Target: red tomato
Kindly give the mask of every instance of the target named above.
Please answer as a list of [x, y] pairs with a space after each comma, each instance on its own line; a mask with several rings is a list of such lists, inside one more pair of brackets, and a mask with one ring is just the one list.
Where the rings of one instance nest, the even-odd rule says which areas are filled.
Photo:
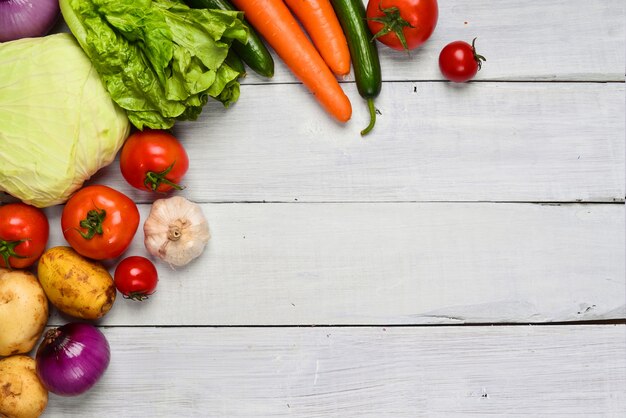
[[482, 61], [486, 61], [485, 57], [476, 53], [475, 46], [475, 37], [471, 45], [463, 41], [455, 41], [450, 43], [443, 48], [439, 57], [439, 67], [444, 77], [449, 80], [455, 82], [464, 82], [473, 78], [481, 68]]
[[49, 224], [46, 216], [41, 210], [23, 203], [13, 203], [0, 206], [0, 267], [19, 268], [26, 268], [31, 266], [41, 255], [45, 249], [49, 236]]
[[149, 295], [153, 294], [156, 288], [158, 280], [158, 274], [155, 266], [149, 259], [139, 256], [132, 256], [124, 259], [117, 265], [114, 275], [115, 288], [127, 298], [140, 301], [148, 298]]
[[438, 5], [436, 0], [369, 0], [366, 13], [369, 29], [378, 41], [396, 50], [413, 50], [427, 41], [432, 34], [436, 26], [438, 18]]
[[62, 212], [61, 225], [66, 240], [79, 254], [92, 259], [100, 260], [118, 257], [128, 248], [134, 236], [139, 224], [140, 216], [137, 207], [133, 201], [125, 195], [109, 187], [101, 185], [87, 186], [80, 190], [69, 199]]
[[129, 184], [138, 189], [160, 192], [167, 192], [173, 189], [183, 189], [179, 184], [189, 168], [188, 155], [180, 142], [173, 136], [166, 131], [152, 130], [147, 129], [133, 134], [127, 139], [120, 153], [120, 168], [123, 176]]

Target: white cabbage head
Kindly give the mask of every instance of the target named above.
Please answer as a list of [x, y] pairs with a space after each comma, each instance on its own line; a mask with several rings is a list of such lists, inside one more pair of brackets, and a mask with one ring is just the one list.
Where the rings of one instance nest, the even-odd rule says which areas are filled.
[[124, 111], [114, 104], [91, 63], [71, 34], [63, 33], [39, 38], [28, 38], [0, 44], [0, 191], [5, 191], [26, 203], [39, 207], [45, 207], [65, 202], [82, 184], [101, 168], [111, 163], [128, 135], [130, 124]]

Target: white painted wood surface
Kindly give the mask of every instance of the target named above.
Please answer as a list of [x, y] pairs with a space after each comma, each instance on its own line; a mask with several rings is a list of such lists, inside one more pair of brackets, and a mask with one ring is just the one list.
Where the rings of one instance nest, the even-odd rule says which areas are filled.
[[400, 417], [470, 417], [481, 418], [489, 416], [621, 418], [626, 408], [626, 342], [624, 325], [598, 326], [367, 328], [117, 328], [103, 330], [112, 345], [112, 365], [93, 391], [76, 398], [50, 397], [48, 416], [77, 417], [143, 416], [158, 417], [188, 416], [209, 417]]
[[[624, 131], [625, 96], [624, 83], [476, 83], [459, 86], [442, 83], [385, 83], [376, 104], [381, 113], [371, 135], [362, 140], [359, 133], [368, 119], [366, 107], [352, 84], [345, 87], [354, 107], [353, 119], [345, 126], [333, 122], [301, 85], [243, 86], [240, 102], [225, 111], [216, 102], [207, 108], [199, 121], [178, 124], [174, 131], [189, 148], [192, 156], [184, 194], [198, 202], [281, 201], [366, 201], [592, 201], [611, 202], [624, 200]], [[150, 195], [130, 188], [121, 176], [116, 162], [94, 181], [110, 184], [139, 201], [146, 201]]]
[[[354, 118], [344, 126], [334, 123], [278, 60], [274, 79], [268, 80], [251, 73], [243, 82], [241, 100], [227, 111], [211, 102], [198, 122], [179, 123], [174, 130], [188, 149], [192, 164], [181, 194], [202, 204], [214, 235], [203, 258], [176, 272], [159, 264], [161, 279], [157, 294], [143, 305], [121, 299], [100, 323], [111, 344], [113, 357], [107, 374], [94, 390], [78, 398], [51, 397], [45, 417], [137, 416], [250, 417], [478, 417], [623, 417], [626, 407], [626, 329], [624, 325], [502, 325], [626, 319], [625, 224], [625, 5], [623, 1], [550, 0], [534, 2], [474, 0], [441, 2], [438, 28], [424, 48], [407, 55], [379, 48], [385, 83], [376, 104], [380, 113], [375, 131], [363, 140], [357, 134], [367, 121], [365, 105], [358, 95], [351, 75], [340, 82], [353, 102]], [[443, 82], [437, 66], [437, 54], [448, 41], [476, 37], [479, 51], [489, 59], [474, 82], [460, 86]], [[153, 197], [126, 186], [115, 162], [90, 181], [112, 185], [138, 201], [144, 221]], [[52, 228], [51, 245], [62, 245], [60, 207], [48, 209]], [[140, 231], [128, 253], [145, 255]], [[50, 326], [72, 320], [53, 313]], [[494, 326], [460, 326], [468, 323], [501, 324]]]
[[[160, 280], [157, 294], [142, 304], [120, 298], [101, 323], [108, 325], [238, 325], [411, 324], [534, 322], [551, 322], [626, 318], [625, 228], [623, 204], [572, 205], [423, 203], [298, 204], [206, 204], [202, 206], [211, 227], [212, 238], [205, 253], [190, 265], [174, 270], [159, 262]], [[141, 231], [126, 255], [146, 255]], [[50, 245], [65, 245], [60, 228], [56, 228]], [[149, 205], [141, 205], [142, 222], [147, 216]], [[53, 225], [59, 225], [59, 210], [51, 216]], [[52, 322], [61, 325], [65, 319], [54, 316]]]

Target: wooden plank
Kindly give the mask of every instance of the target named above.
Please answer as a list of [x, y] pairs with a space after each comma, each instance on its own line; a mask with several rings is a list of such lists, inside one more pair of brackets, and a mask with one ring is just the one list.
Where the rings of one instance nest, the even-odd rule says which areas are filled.
[[[190, 171], [185, 180], [185, 195], [199, 202], [267, 201], [327, 202], [332, 201], [623, 201], [625, 194], [624, 137], [625, 93], [623, 84], [535, 83], [476, 83], [456, 88], [440, 83], [386, 83], [377, 104], [381, 112], [374, 132], [364, 140], [358, 133], [368, 119], [364, 103], [359, 99], [355, 89], [349, 90], [356, 110], [352, 120], [345, 126], [335, 123], [299, 85], [244, 86], [240, 102], [226, 111], [216, 104], [209, 105], [199, 121], [177, 124], [174, 131], [191, 153]], [[108, 184], [125, 192], [137, 201], [146, 201], [151, 195], [130, 188], [123, 179], [116, 162], [96, 177], [95, 181]]]
[[215, 417], [420, 417], [476, 417], [495, 416], [617, 418], [626, 410], [626, 327], [606, 326], [368, 328], [269, 328], [255, 329], [169, 328], [116, 328], [103, 330], [111, 344], [112, 358], [108, 371], [92, 391], [76, 398], [63, 398], [52, 395], [44, 417], [109, 417], [114, 411], [126, 417], [210, 416]]
[[[159, 262], [160, 281], [157, 293], [144, 304], [119, 298], [102, 323], [109, 325], [214, 325], [393, 324], [524, 323], [626, 318], [625, 225], [625, 205], [607, 204], [550, 206], [530, 204], [375, 203], [371, 204], [202, 204], [214, 236], [204, 254], [186, 267], [174, 270]], [[50, 245], [63, 244], [58, 209], [49, 212], [52, 226]], [[141, 230], [126, 255], [146, 255]], [[148, 205], [141, 205], [142, 221], [147, 217]], [[54, 315], [50, 323], [59, 324], [67, 320]]]
[[[592, 81], [624, 81], [625, 61], [624, 39], [626, 35], [624, 21], [626, 15], [624, 2], [620, 0], [593, 2], [582, 0], [546, 0], [539, 2], [520, 2], [516, 0], [500, 0], [496, 4], [491, 0], [474, 0], [470, 2], [439, 1], [439, 23], [430, 40], [418, 49], [406, 54], [379, 45], [383, 79], [397, 81], [442, 80], [438, 65], [438, 55], [446, 44], [457, 39], [469, 42], [477, 36], [477, 50], [489, 60], [478, 75], [477, 80]], [[271, 80], [260, 76], [250, 71], [243, 84], [265, 84], [291, 82], [298, 82], [275, 54], [275, 76]], [[68, 31], [67, 27], [61, 22], [54, 31]], [[352, 72], [344, 81], [353, 82]]]

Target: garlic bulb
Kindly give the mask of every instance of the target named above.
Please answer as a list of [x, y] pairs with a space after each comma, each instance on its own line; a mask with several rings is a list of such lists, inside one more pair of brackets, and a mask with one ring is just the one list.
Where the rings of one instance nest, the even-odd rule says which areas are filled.
[[210, 237], [208, 224], [200, 206], [180, 196], [175, 196], [169, 198], [157, 200], [153, 204], [149, 216], [144, 224], [145, 246], [149, 253], [174, 266], [184, 266], [202, 253]]

